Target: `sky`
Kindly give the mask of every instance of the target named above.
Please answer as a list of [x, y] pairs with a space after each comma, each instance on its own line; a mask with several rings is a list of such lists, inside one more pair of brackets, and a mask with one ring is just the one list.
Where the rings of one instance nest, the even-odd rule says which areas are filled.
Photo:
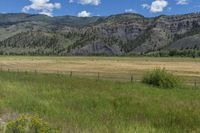
[[160, 15], [168, 15], [183, 14], [195, 12], [199, 12], [200, 10], [200, 0], [0, 0], [0, 13], [23, 13], [40, 14], [44, 14], [50, 16], [60, 16], [69, 15], [81, 17], [102, 16], [107, 16], [115, 14], [125, 13], [129, 12], [133, 13], [137, 13], [145, 16], [146, 17], [152, 17]]

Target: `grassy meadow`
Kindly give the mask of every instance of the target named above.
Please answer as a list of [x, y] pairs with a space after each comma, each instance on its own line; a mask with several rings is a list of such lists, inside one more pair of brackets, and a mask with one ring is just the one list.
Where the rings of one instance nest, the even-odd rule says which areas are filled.
[[[76, 132], [111, 133], [200, 133], [200, 88], [186, 87], [182, 87], [171, 89], [163, 89], [150, 86], [140, 83], [123, 82], [119, 81], [101, 80], [74, 77], [70, 78], [65, 75], [32, 73], [0, 72], [0, 119], [12, 119], [12, 114], [18, 115], [25, 114], [37, 114], [47, 121], [54, 127], [59, 128], [62, 133]], [[2, 58], [0, 62], [2, 63]]]
[[132, 75], [133, 76], [133, 80], [137, 81], [141, 80], [145, 72], [157, 68], [164, 68], [168, 71], [179, 76], [184, 79], [187, 84], [193, 84], [197, 81], [200, 85], [200, 58], [195, 58], [197, 59], [191, 58], [166, 58], [144, 57], [69, 57], [35, 56], [0, 56], [0, 69], [4, 71], [30, 71], [34, 72], [36, 71], [42, 73], [60, 73], [70, 75], [70, 72], [73, 72], [73, 76], [77, 76], [91, 78], [93, 79], [98, 77], [99, 72], [100, 79], [104, 79], [126, 81], [130, 81]]

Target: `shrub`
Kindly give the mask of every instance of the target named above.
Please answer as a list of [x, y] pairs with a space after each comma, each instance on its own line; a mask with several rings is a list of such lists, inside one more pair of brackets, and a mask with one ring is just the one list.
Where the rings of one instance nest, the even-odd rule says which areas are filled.
[[145, 76], [143, 78], [143, 83], [144, 83], [155, 86], [166, 88], [172, 88], [176, 87], [180, 84], [180, 80], [177, 78], [179, 77], [177, 77], [172, 74], [168, 72], [164, 69], [156, 69], [154, 70], [149, 72], [145, 74]]
[[8, 122], [5, 126], [4, 133], [58, 133], [58, 131], [54, 129], [49, 127], [49, 125], [40, 118], [38, 116], [34, 116], [26, 115], [27, 116], [22, 116], [19, 118], [15, 120], [11, 121]]

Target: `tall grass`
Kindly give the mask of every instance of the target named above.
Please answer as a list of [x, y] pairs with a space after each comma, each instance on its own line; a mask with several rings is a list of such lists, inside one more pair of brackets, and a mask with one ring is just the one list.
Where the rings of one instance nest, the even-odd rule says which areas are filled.
[[99, 133], [103, 132], [108, 133], [112, 132], [121, 133], [182, 133], [187, 133], [192, 132], [196, 133], [200, 132], [200, 98], [200, 89], [181, 89], [177, 88], [169, 90], [161, 89], [138, 83], [129, 83], [113, 81], [98, 81], [90, 79], [70, 78], [60, 75], [48, 74], [14, 73], [0, 72], [0, 117], [7, 114], [7, 112], [19, 114], [36, 114], [38, 115], [50, 123], [52, 127], [59, 127], [63, 133], [72, 132], [90, 132]]

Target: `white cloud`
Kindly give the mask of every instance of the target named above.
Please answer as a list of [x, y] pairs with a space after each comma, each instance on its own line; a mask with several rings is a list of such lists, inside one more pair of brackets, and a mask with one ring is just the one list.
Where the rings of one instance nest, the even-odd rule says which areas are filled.
[[150, 5], [146, 4], [142, 4], [142, 7], [148, 9], [150, 9]]
[[177, 0], [177, 3], [175, 4], [180, 5], [185, 5], [189, 4], [189, 1], [187, 0]]
[[91, 15], [91, 13], [86, 11], [81, 11], [83, 12], [79, 12], [77, 16], [80, 17], [90, 17]]
[[168, 6], [168, 2], [165, 0], [156, 0], [152, 2], [151, 5], [146, 4], [142, 4], [142, 7], [147, 9], [151, 11], [152, 13], [156, 13], [163, 12], [166, 7]]
[[69, 0], [70, 3], [76, 2], [83, 5], [92, 5], [99, 6], [97, 5], [101, 4], [101, 0]]
[[52, 13], [54, 10], [54, 9], [58, 9], [61, 8], [61, 4], [59, 3], [50, 3], [50, 0], [29, 0], [31, 3], [31, 5], [26, 5], [28, 6], [23, 7], [22, 11], [25, 12], [29, 12], [31, 10], [39, 11], [39, 14], [45, 14], [43, 15], [53, 16]]
[[136, 13], [136, 11], [132, 9], [126, 9], [125, 12], [128, 13]]

